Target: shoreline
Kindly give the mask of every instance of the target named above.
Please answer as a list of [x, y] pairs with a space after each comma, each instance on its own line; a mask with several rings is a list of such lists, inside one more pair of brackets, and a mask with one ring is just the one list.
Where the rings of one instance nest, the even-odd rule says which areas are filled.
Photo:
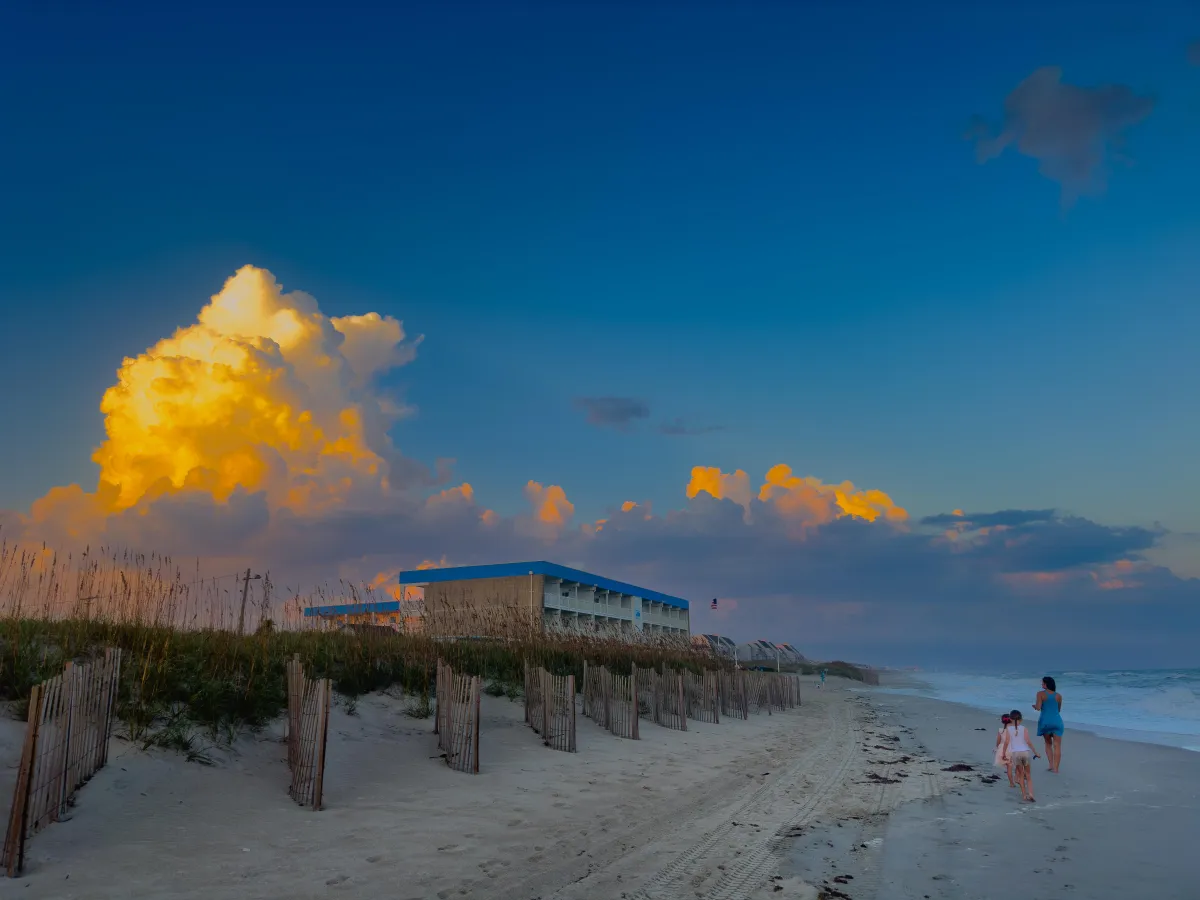
[[[1115, 727], [1071, 720], [1069, 715], [1064, 717], [1068, 731], [1084, 732], [1097, 737], [1134, 743], [1171, 747], [1189, 752], [1200, 752], [1200, 735], [1186, 733]], [[910, 673], [882, 673], [880, 686], [862, 686], [862, 692], [876, 692], [884, 695], [910, 697], [942, 703], [951, 703], [974, 712], [982, 712], [998, 716], [1001, 711], [988, 709], [980, 705], [918, 693], [906, 693], [921, 690], [936, 691], [936, 686]], [[1027, 717], [1026, 725], [1036, 725], [1036, 715], [1032, 710], [1031, 703], [1028, 708], [1018, 706]], [[1035, 716], [1032, 721], [1028, 720], [1031, 713]]]

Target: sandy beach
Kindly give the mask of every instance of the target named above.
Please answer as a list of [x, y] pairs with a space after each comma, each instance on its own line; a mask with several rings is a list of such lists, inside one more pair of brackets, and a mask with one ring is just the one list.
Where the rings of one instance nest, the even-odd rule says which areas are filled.
[[[407, 718], [403, 699], [381, 694], [361, 698], [353, 716], [339, 705], [331, 723], [325, 811], [299, 809], [287, 796], [285, 750], [279, 728], [243, 740], [206, 767], [162, 751], [144, 752], [114, 738], [109, 765], [81, 790], [70, 819], [35, 835], [25, 876], [0, 883], [0, 895], [33, 898], [352, 897], [441, 898], [783, 898], [979, 898], [999, 896], [996, 881], [1006, 879], [1005, 894], [1034, 898], [1194, 898], [1200, 872], [1183, 845], [1197, 823], [1200, 754], [1071, 734], [1060, 777], [1034, 771], [1039, 803], [1023, 806], [1004, 780], [989, 779], [992, 724], [987, 715], [949, 704], [871, 692], [835, 679], [820, 692], [805, 682], [801, 709], [716, 725], [690, 722], [686, 734], [644, 724], [641, 741], [621, 741], [580, 716], [578, 754], [549, 751], [523, 723], [520, 703], [485, 696], [479, 777], [455, 773], [438, 760], [430, 721]], [[22, 726], [9, 720], [0, 725], [0, 789], [9, 797]], [[973, 766], [973, 772], [945, 771], [955, 763]]]
[[[875, 751], [881, 761], [902, 759], [907, 754], [931, 755], [941, 761], [934, 791], [920, 802], [899, 804], [891, 814], [812, 829], [789, 848], [783, 872], [823, 886], [830, 897], [860, 900], [971, 900], [1008, 896], [1043, 900], [1144, 898], [1187, 900], [1200, 896], [1200, 862], [1191, 848], [1200, 825], [1200, 754], [1174, 748], [1102, 738], [1067, 726], [1061, 773], [1048, 773], [1044, 759], [1034, 760], [1035, 804], [1024, 803], [990, 761], [999, 718], [965, 706], [928, 699], [871, 692], [856, 698], [861, 710], [899, 738], [894, 752]], [[910, 766], [896, 762], [889, 776], [911, 776]], [[952, 765], [972, 766], [969, 772], [944, 771]]]

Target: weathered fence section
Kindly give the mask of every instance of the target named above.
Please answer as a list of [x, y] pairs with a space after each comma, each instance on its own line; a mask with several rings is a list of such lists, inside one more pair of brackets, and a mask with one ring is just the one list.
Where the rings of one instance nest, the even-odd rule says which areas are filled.
[[688, 717], [700, 721], [719, 723], [721, 705], [718, 672], [708, 670], [699, 675], [689, 671], [683, 671], [685, 698]]
[[288, 765], [292, 776], [288, 793], [299, 805], [318, 810], [322, 809], [324, 771], [325, 767], [329, 714], [332, 692], [330, 679], [310, 679], [306, 677], [298, 655], [287, 663], [288, 725]]
[[774, 710], [783, 711], [800, 705], [798, 679], [796, 675], [764, 672], [744, 673], [748, 680], [748, 706], [760, 712], [765, 710], [769, 715]]
[[604, 667], [585, 666], [584, 701], [584, 713], [616, 736], [631, 739], [639, 739], [637, 690], [634, 677], [613, 675]]
[[720, 691], [721, 713], [727, 717], [745, 719], [749, 719], [749, 696], [748, 673], [741, 670], [728, 671], [723, 669], [720, 673]]
[[524, 665], [524, 680], [523, 687], [525, 723], [539, 733], [544, 721], [544, 705], [542, 697], [542, 682], [540, 675], [542, 669], [533, 667], [526, 661]]
[[456, 675], [451, 667], [439, 659], [436, 678], [436, 706], [435, 731], [438, 736], [438, 746], [444, 753], [447, 764], [455, 770], [477, 774], [479, 770], [480, 685], [478, 676]]
[[27, 840], [47, 825], [60, 819], [78, 789], [105, 765], [119, 683], [121, 650], [107, 649], [103, 658], [79, 665], [67, 663], [63, 674], [33, 687], [29, 703], [28, 721], [0, 864], [11, 878], [19, 875], [23, 867]]
[[631, 671], [631, 678], [634, 683], [638, 713], [641, 717], [654, 721], [658, 720], [656, 712], [660, 688], [661, 676], [656, 670], [644, 667], [640, 668], [634, 665]]
[[544, 743], [553, 749], [569, 752], [576, 752], [575, 693], [575, 675], [553, 676], [541, 667], [533, 668], [526, 661], [524, 678], [525, 694], [525, 720], [542, 738]]
[[611, 675], [607, 673], [611, 686], [608, 694], [609, 708], [609, 721], [608, 730], [616, 736], [639, 740], [637, 698], [632, 676]]
[[790, 674], [778, 674], [770, 677], [771, 706], [780, 710], [796, 708], [799, 704], [799, 685], [798, 676]]
[[684, 679], [682, 673], [664, 667], [664, 671], [658, 682], [658, 693], [655, 711], [655, 722], [663, 727], [683, 731], [687, 731], [687, 707], [685, 697]]
[[583, 713], [585, 717], [591, 718], [599, 724], [604, 725], [598, 716], [596, 709], [598, 704], [603, 703], [597, 668], [588, 664], [586, 659], [583, 664], [583, 679], [582, 702]]
[[770, 701], [768, 683], [769, 676], [762, 672], [753, 671], [748, 673], [749, 682], [750, 706], [757, 712], [767, 711], [770, 715]]

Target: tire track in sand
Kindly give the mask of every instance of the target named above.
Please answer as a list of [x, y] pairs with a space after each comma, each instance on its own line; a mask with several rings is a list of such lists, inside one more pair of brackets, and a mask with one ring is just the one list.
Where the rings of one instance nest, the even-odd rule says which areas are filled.
[[633, 900], [693, 900], [698, 893], [691, 880], [694, 868], [722, 841], [730, 843], [735, 821], [764, 800], [788, 803], [786, 794], [815, 764], [822, 776], [797, 808], [783, 819], [772, 832], [757, 841], [728, 866], [704, 896], [708, 900], [743, 900], [749, 892], [768, 880], [777, 866], [777, 853], [789, 832], [804, 825], [825, 809], [825, 800], [840, 786], [857, 759], [860, 737], [854, 715], [847, 703], [834, 705], [835, 719], [830, 725], [828, 738], [815, 753], [816, 759], [803, 757], [787, 770], [786, 776], [774, 782], [768, 796], [750, 797], [731, 812], [723, 823], [708, 833], [656, 874], [637, 891], [627, 895]]
[[[712, 798], [702, 797], [681, 809], [666, 811], [624, 831], [618, 838], [588, 848], [588, 858], [573, 858], [564, 863], [528, 872], [520, 883], [494, 887], [485, 894], [494, 900], [529, 900], [535, 898], [564, 900], [573, 896], [590, 896], [587, 882], [612, 870], [615, 864], [629, 864], [629, 853], [653, 854], [655, 846], [670, 845], [672, 840], [699, 827], [704, 820], [720, 814], [723, 823], [696, 843], [712, 847], [722, 838], [728, 838], [732, 822], [781, 797], [814, 768], [824, 769], [841, 754], [850, 759], [853, 753], [846, 748], [846, 719], [851, 717], [845, 703], [835, 703], [830, 709], [830, 718], [823, 721], [805, 721], [797, 726], [822, 728], [823, 736], [821, 742], [805, 750], [774, 778], [724, 805], [713, 805]], [[655, 882], [672, 880], [668, 875], [682, 872], [686, 860], [679, 858], [651, 878]], [[691, 860], [703, 855], [695, 844], [681, 855]], [[646, 898], [646, 885], [638, 893], [625, 893], [626, 898]], [[824, 781], [813, 790], [822, 791]]]

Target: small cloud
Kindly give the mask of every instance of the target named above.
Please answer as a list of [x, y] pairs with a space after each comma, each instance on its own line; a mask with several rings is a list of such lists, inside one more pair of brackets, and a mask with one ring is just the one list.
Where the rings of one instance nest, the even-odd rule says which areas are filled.
[[650, 411], [648, 404], [644, 401], [636, 398], [622, 397], [582, 397], [574, 399], [574, 406], [584, 411], [588, 422], [599, 427], [612, 427], [623, 431], [628, 430], [635, 421], [649, 417]]
[[533, 507], [535, 519], [540, 523], [558, 528], [563, 528], [574, 513], [574, 506], [568, 499], [564, 489], [558, 485], [545, 486], [538, 482], [531, 480], [525, 486], [525, 495]]
[[1147, 117], [1154, 108], [1155, 99], [1135, 94], [1128, 86], [1113, 84], [1084, 87], [1062, 83], [1060, 68], [1044, 67], [1036, 70], [1017, 86], [1006, 99], [1000, 131], [993, 131], [986, 121], [976, 118], [966, 136], [976, 142], [978, 161], [983, 163], [1000, 156], [1008, 147], [1015, 146], [1018, 152], [1038, 160], [1040, 173], [1062, 185], [1063, 202], [1068, 205], [1082, 193], [1103, 193], [1107, 182], [1107, 165], [1109, 158], [1128, 159], [1121, 154], [1125, 131]]
[[920, 524], [939, 527], [950, 525], [969, 526], [979, 528], [993, 528], [997, 526], [1012, 527], [1038, 522], [1046, 522], [1055, 518], [1055, 509], [1033, 510], [1005, 510], [989, 513], [976, 513], [966, 514], [957, 509], [949, 514], [941, 514], [924, 517]]
[[725, 431], [726, 427], [722, 425], [692, 425], [680, 418], [676, 418], [670, 421], [662, 423], [658, 429], [662, 434], [673, 436], [694, 436]]

